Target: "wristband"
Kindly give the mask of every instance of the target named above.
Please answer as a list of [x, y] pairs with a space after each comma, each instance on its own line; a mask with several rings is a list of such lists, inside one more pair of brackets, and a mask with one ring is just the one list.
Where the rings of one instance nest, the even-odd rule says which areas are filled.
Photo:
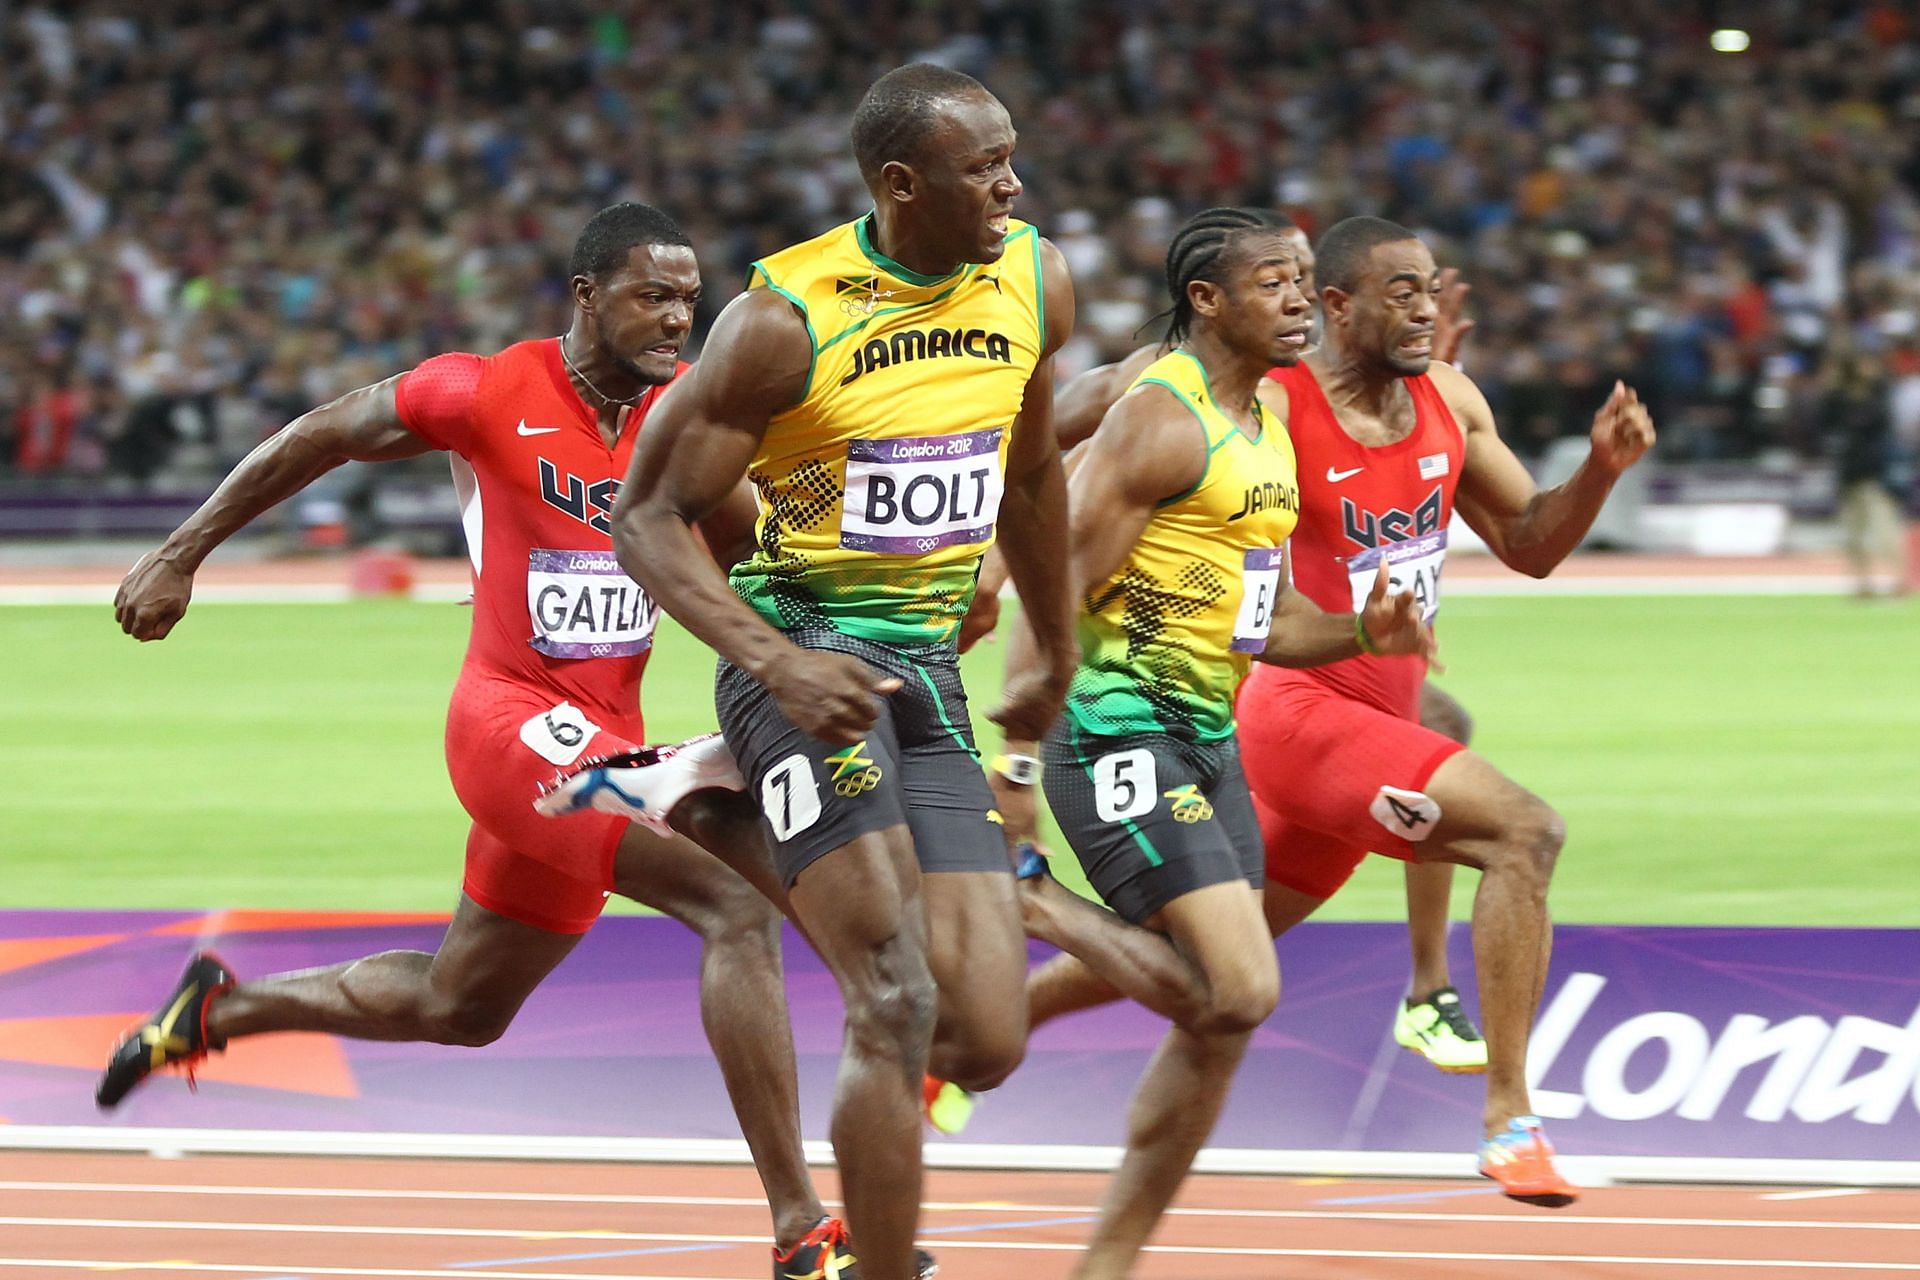
[[1363, 655], [1377, 656], [1380, 652], [1375, 643], [1367, 631], [1362, 613], [1354, 613], [1354, 637]]
[[992, 769], [1016, 785], [1031, 786], [1037, 783], [1040, 777], [1041, 767], [1039, 759], [1033, 755], [1003, 752], [994, 756], [990, 762]]

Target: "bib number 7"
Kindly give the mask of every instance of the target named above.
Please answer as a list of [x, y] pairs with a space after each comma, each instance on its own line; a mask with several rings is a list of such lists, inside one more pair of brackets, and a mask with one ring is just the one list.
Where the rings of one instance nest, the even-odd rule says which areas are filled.
[[1156, 761], [1150, 750], [1141, 747], [1100, 756], [1092, 766], [1096, 815], [1104, 822], [1118, 822], [1140, 816], [1154, 809], [1158, 796]]

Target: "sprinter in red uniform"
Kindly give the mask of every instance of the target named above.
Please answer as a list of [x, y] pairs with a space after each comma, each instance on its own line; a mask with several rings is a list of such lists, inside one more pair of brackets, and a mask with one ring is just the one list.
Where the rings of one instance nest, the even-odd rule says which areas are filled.
[[[1417, 722], [1424, 660], [1366, 655], [1310, 672], [1258, 673], [1243, 686], [1238, 707], [1246, 767], [1260, 805], [1268, 856], [1267, 915], [1276, 935], [1306, 917], [1338, 889], [1369, 849], [1408, 860], [1458, 862], [1483, 872], [1473, 912], [1473, 938], [1489, 1060], [1480, 1168], [1514, 1198], [1554, 1208], [1574, 1200], [1530, 1105], [1525, 1074], [1526, 1045], [1551, 949], [1546, 892], [1565, 831], [1558, 813], [1474, 753]], [[1456, 501], [1466, 522], [1506, 564], [1544, 577], [1578, 545], [1617, 479], [1654, 441], [1652, 422], [1632, 391], [1618, 385], [1594, 418], [1590, 457], [1567, 483], [1542, 492], [1498, 435], [1485, 399], [1465, 375], [1430, 360], [1439, 274], [1427, 249], [1409, 230], [1378, 218], [1354, 218], [1332, 227], [1318, 246], [1326, 342], [1296, 369], [1274, 371], [1289, 428], [1314, 471], [1302, 474], [1302, 520], [1289, 547], [1294, 585], [1322, 607], [1350, 608], [1355, 582], [1386, 565], [1394, 589], [1414, 593], [1430, 619], [1441, 606], [1448, 528]]]
[[[623, 204], [600, 211], [580, 234], [568, 269], [576, 309], [567, 335], [517, 344], [491, 357], [448, 353], [307, 413], [254, 451], [195, 515], [127, 575], [115, 604], [121, 627], [140, 641], [164, 638], [188, 608], [194, 570], [221, 541], [334, 466], [446, 450], [455, 455], [477, 577], [471, 640], [447, 720], [446, 756], [455, 791], [471, 817], [463, 895], [437, 953], [394, 951], [327, 968], [239, 983], [212, 954], [196, 954], [170, 999], [116, 1048], [96, 1096], [109, 1109], [159, 1066], [191, 1066], [235, 1037], [289, 1029], [357, 1037], [481, 1046], [499, 1038], [527, 996], [591, 927], [611, 891], [661, 909], [703, 935], [702, 1003], [714, 1050], [774, 1211], [775, 1273], [853, 1275], [839, 1224], [825, 1218], [802, 1157], [793, 1048], [778, 948], [781, 893], [754, 811], [713, 790], [678, 808], [673, 829], [592, 811], [550, 821], [531, 807], [541, 782], [587, 756], [624, 752], [644, 741], [638, 694], [658, 609], [614, 561], [608, 516], [642, 422], [663, 387], [677, 375], [701, 285], [693, 248], [669, 217], [645, 205]], [[751, 499], [705, 526], [710, 545], [724, 549], [750, 533]], [[689, 789], [724, 778], [732, 768], [722, 752], [712, 764], [678, 770]], [[663, 814], [680, 797], [654, 792]]]

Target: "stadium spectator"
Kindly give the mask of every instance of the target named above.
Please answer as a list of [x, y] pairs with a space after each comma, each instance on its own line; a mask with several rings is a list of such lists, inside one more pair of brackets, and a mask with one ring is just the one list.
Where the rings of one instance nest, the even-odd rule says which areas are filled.
[[1856, 576], [1856, 593], [1865, 599], [1882, 591], [1874, 576], [1877, 568], [1890, 572], [1886, 594], [1904, 594], [1909, 588], [1904, 530], [1897, 501], [1898, 484], [1891, 384], [1882, 361], [1866, 352], [1840, 353], [1832, 388], [1822, 406], [1822, 417], [1830, 426], [1837, 444], [1837, 477], [1841, 492], [1841, 512], [1848, 556]]
[[[696, 212], [686, 229], [708, 251], [709, 319], [757, 256], [858, 213], [866, 197], [842, 144], [847, 109], [877, 68], [932, 56], [984, 77], [1022, 122], [1028, 214], [1072, 248], [1085, 332], [1063, 355], [1063, 375], [1132, 350], [1157, 282], [1159, 249], [1182, 214], [1207, 205], [1278, 204], [1314, 232], [1351, 213], [1376, 213], [1416, 227], [1445, 260], [1470, 264], [1477, 292], [1473, 371], [1524, 453], [1575, 432], [1616, 375], [1646, 387], [1668, 458], [1723, 460], [1788, 449], [1807, 459], [1836, 450], [1816, 415], [1840, 344], [1879, 348], [1914, 331], [1920, 300], [1920, 21], [1895, 0], [1828, 0], [1737, 8], [1753, 39], [1745, 53], [1714, 53], [1706, 37], [1722, 10], [1701, 0], [1400, 5], [1391, 0], [1078, 4], [1062, 0], [954, 0], [932, 9], [898, 0], [613, 0], [354, 0], [323, 6], [303, 0], [78, 0], [0, 9], [0, 350], [23, 352], [64, 386], [111, 389], [82, 397], [74, 437], [105, 439], [113, 471], [153, 485], [209, 483], [246, 445], [292, 365], [304, 400], [322, 399], [444, 349], [493, 350], [515, 335], [564, 328], [560, 279], [571, 229], [596, 207], [630, 197]], [[13, 432], [31, 380], [17, 367], [0, 375], [0, 430]]]

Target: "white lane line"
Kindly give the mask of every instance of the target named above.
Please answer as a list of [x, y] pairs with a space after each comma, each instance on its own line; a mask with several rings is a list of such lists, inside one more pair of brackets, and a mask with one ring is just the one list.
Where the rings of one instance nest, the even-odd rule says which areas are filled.
[[[541, 1231], [480, 1228], [442, 1228], [283, 1223], [182, 1222], [162, 1220], [0, 1217], [0, 1226], [110, 1230], [300, 1234], [343, 1236], [480, 1238], [552, 1241], [572, 1240], [716, 1244], [765, 1244], [761, 1235], [623, 1232], [610, 1230]], [[1503, 1261], [1822, 1270], [1876, 1270], [1920, 1273], [1920, 1263], [1895, 1263], [1805, 1260], [1692, 1258], [1644, 1255], [1604, 1255], [1312, 1249], [1295, 1248], [1151, 1245], [1147, 1252], [1194, 1256], [1336, 1258], [1499, 1262]], [[965, 1239], [944, 1236], [931, 1243], [943, 1250], [1080, 1251], [1083, 1243]], [[466, 1270], [439, 1272], [342, 1272], [346, 1274], [472, 1275]], [[291, 1271], [311, 1270], [296, 1266]]]
[[[443, 1201], [458, 1201], [765, 1208], [765, 1199], [749, 1197], [684, 1196], [590, 1193], [557, 1193], [369, 1188], [293, 1187], [32, 1181], [0, 1181], [0, 1191], [96, 1192], [115, 1194], [142, 1194]], [[1467, 1222], [1527, 1225], [1605, 1225], [1609, 1226], [1920, 1232], [1920, 1221], [1882, 1222], [1783, 1219], [1468, 1213], [1438, 1210], [1424, 1212], [1377, 1210], [1302, 1210], [1243, 1208], [1172, 1207], [1166, 1216], [1260, 1219], [1282, 1221]], [[930, 1212], [975, 1213], [1095, 1214], [1098, 1205], [1036, 1204], [995, 1200], [990, 1202], [925, 1201], [923, 1209]], [[1801, 1193], [1785, 1193], [1761, 1199], [1815, 1198]]]
[[[1184, 1248], [1148, 1245], [1147, 1253], [1196, 1255], [1452, 1262], [1585, 1264], [1618, 1266], [1782, 1270], [1802, 1275], [1809, 1271], [1920, 1272], [1920, 1264], [1814, 1260], [1740, 1259], [1736, 1260], [1640, 1255], [1578, 1255], [1466, 1252], [1359, 1250]], [[333, 1267], [274, 1263], [254, 1265], [62, 1259], [0, 1259], [0, 1267], [34, 1267], [114, 1271], [195, 1272], [421, 1278], [425, 1280], [473, 1280], [474, 1270]], [[606, 1280], [608, 1273], [485, 1271], [497, 1280]], [[1080, 1244], [1040, 1243], [1021, 1245], [943, 1240], [942, 1249], [955, 1246], [1043, 1251], [1079, 1251]], [[622, 1280], [701, 1280], [695, 1277], [628, 1276]]]
[[1794, 1201], [1849, 1197], [1868, 1193], [1865, 1188], [1826, 1188], [1819, 1189], [1763, 1194], [1757, 1198], [1767, 1201]]

